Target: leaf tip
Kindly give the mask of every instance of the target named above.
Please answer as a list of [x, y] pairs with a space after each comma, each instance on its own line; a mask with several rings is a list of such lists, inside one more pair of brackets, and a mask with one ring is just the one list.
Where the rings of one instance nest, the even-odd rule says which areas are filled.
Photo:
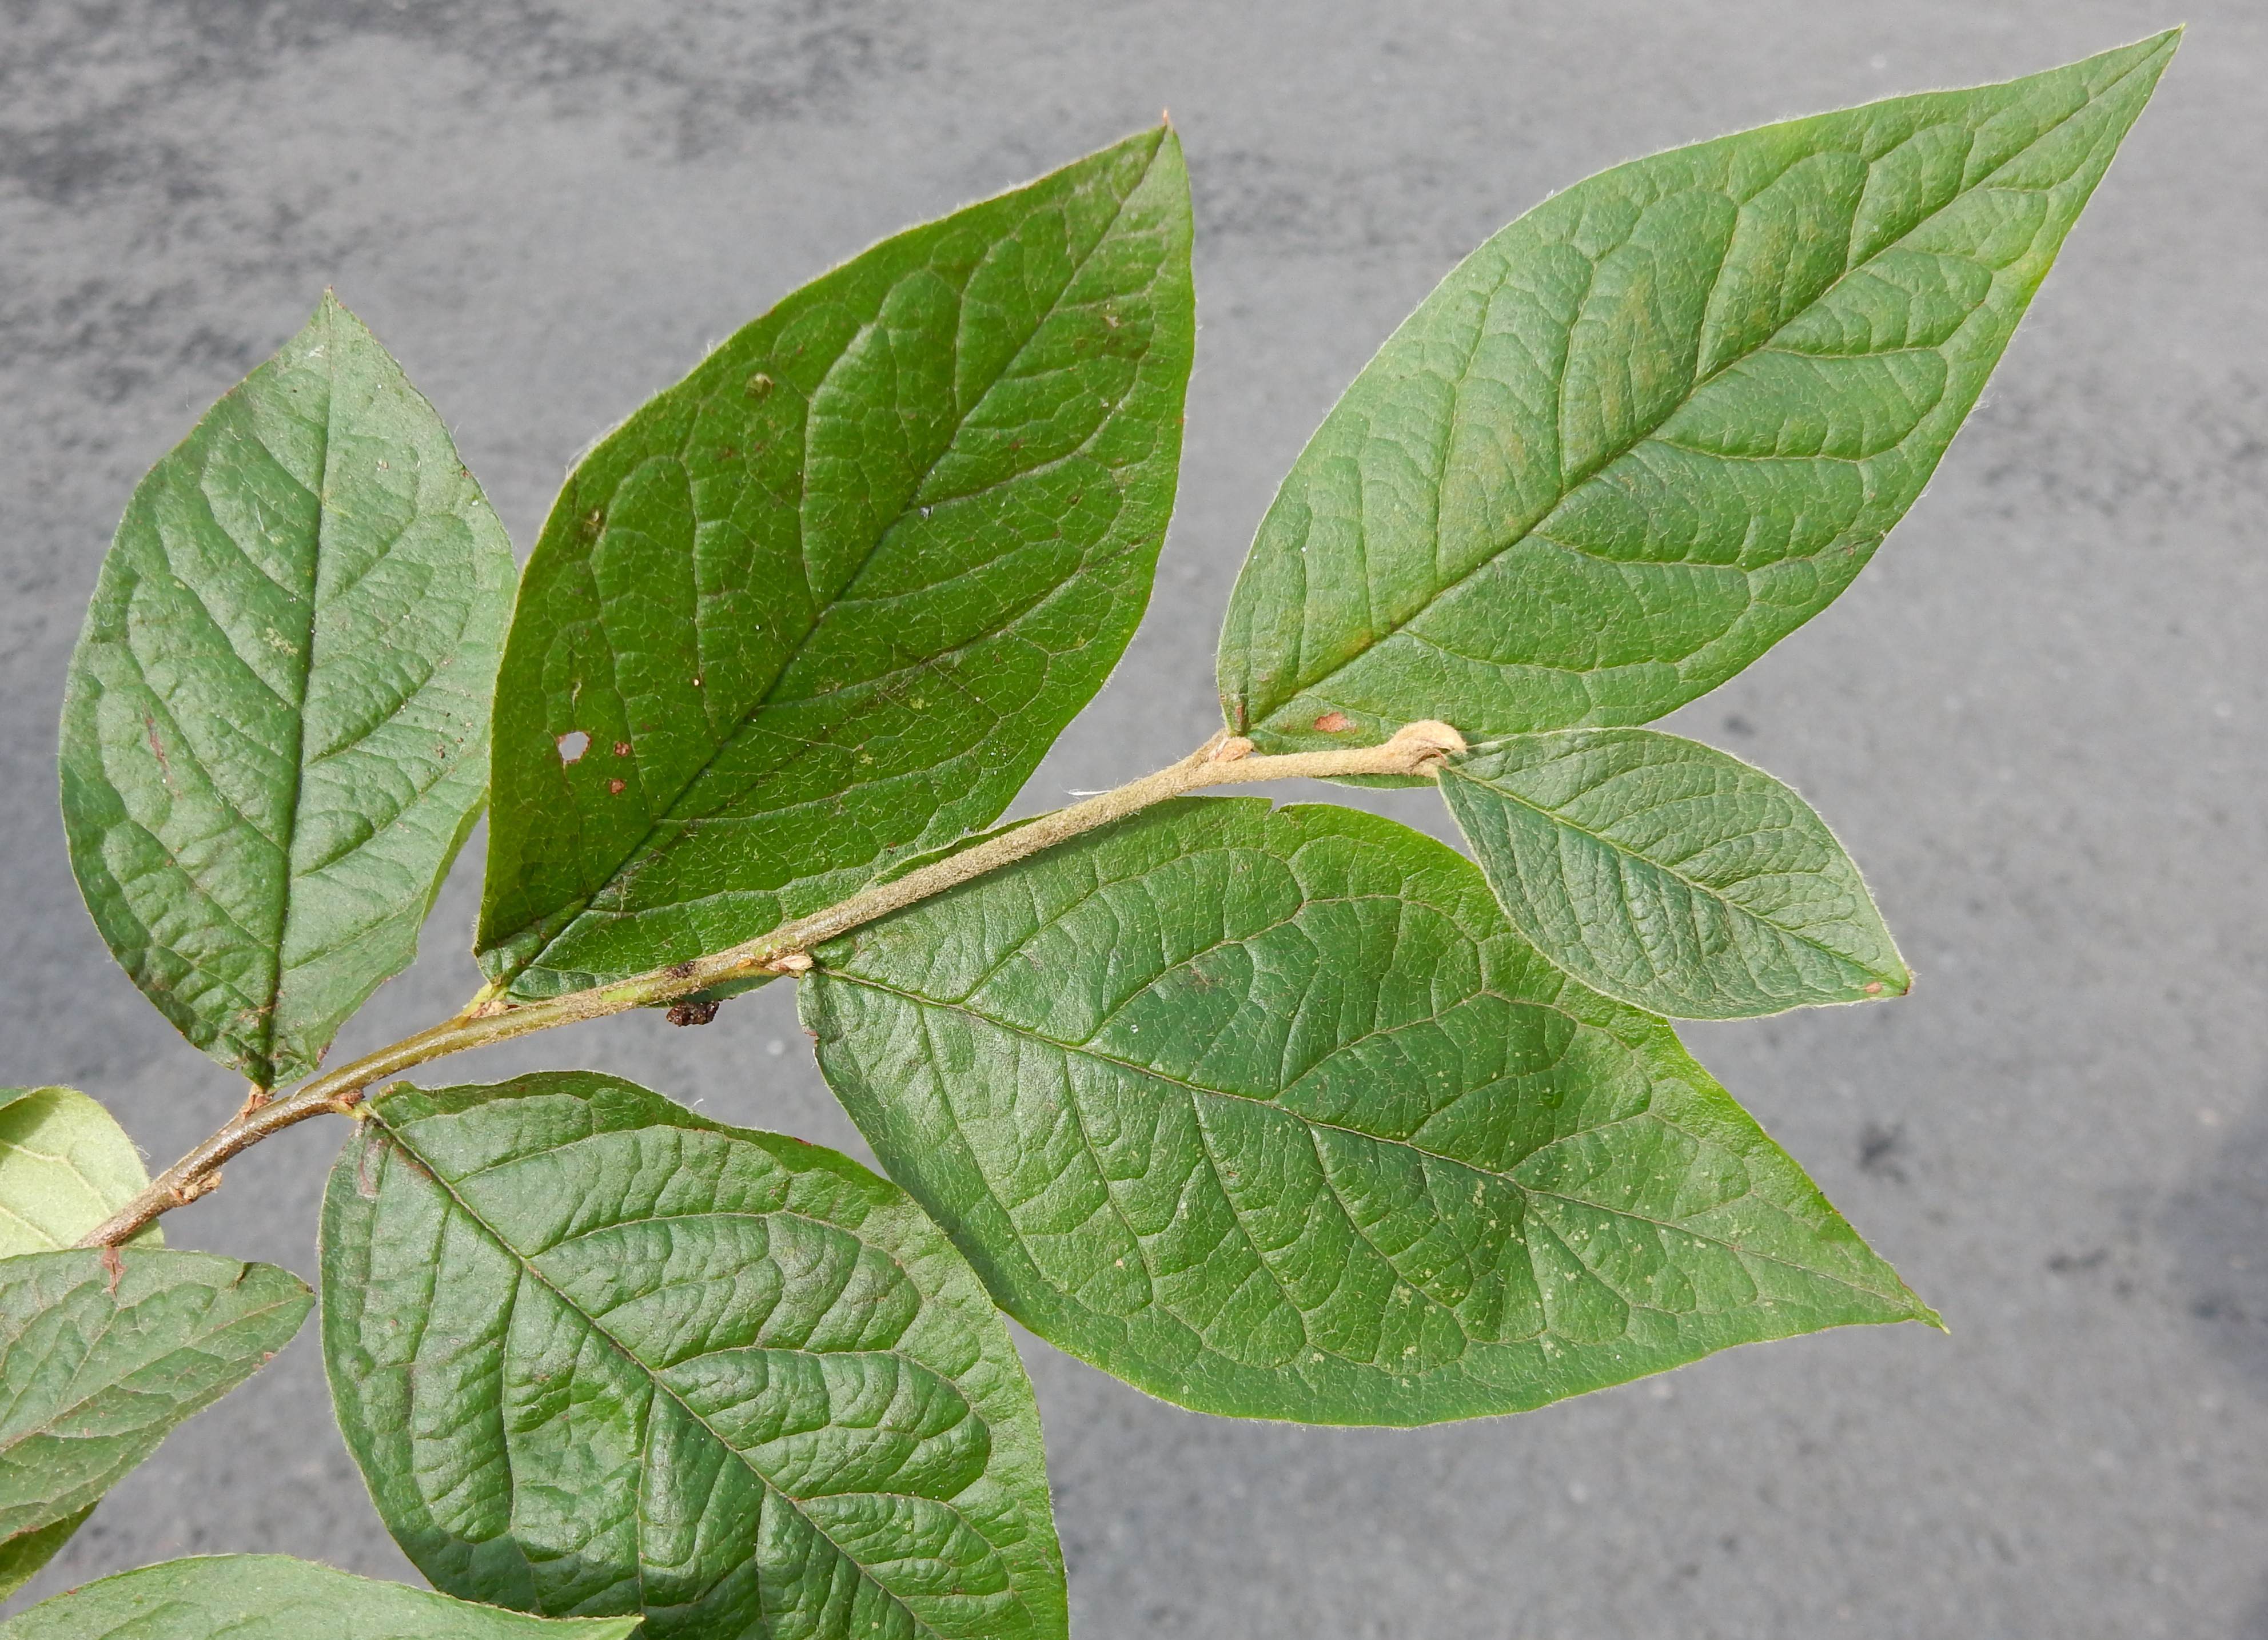
[[1902, 965], [1895, 971], [1885, 971], [1866, 982], [1861, 988], [1865, 1001], [1889, 1001], [1902, 999], [1911, 994], [1915, 977]]

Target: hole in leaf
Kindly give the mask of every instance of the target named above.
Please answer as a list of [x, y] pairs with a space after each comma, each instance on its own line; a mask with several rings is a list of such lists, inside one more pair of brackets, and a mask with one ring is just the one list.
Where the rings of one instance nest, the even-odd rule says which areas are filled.
[[590, 736], [583, 731], [576, 730], [556, 737], [556, 744], [563, 765], [573, 765], [583, 756], [590, 745]]

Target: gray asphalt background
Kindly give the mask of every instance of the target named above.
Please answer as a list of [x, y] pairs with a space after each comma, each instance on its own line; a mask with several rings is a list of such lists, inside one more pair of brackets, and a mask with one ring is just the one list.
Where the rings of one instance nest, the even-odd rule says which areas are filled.
[[[2196, 0], [2189, 40], [1931, 491], [1851, 594], [1768, 658], [1671, 722], [1797, 782], [1862, 861], [1922, 980], [1909, 1001], [1686, 1032], [1691, 1045], [1950, 1323], [1768, 1344], [1523, 1417], [1413, 1432], [1307, 1430], [1190, 1416], [1031, 1343], [1082, 1636], [1484, 1637], [1488, 1640], [2268, 1637], [2268, 905], [2264, 905], [2268, 301], [2268, 11], [2245, 0]], [[1149, 621], [1123, 668], [1025, 794], [1030, 809], [1163, 764], [1211, 729], [1212, 632], [1246, 542], [1288, 462], [1363, 359], [1456, 257], [1549, 191], [1618, 159], [1793, 114], [2036, 70], [2183, 20], [2171, 4], [1386, 0], [1343, 4], [746, 0], [681, 5], [401, 0], [9, 0], [0, 6], [0, 882], [8, 973], [0, 1077], [92, 1090], [162, 1164], [234, 1108], [239, 1086], [183, 1045], [110, 964], [75, 896], [54, 806], [53, 735], [64, 663], [106, 541], [135, 479], [335, 284], [439, 406], [524, 551], [568, 462], [597, 433], [793, 285], [885, 233], [1061, 163], [1172, 109], [1195, 177], [1201, 321], [1182, 496]], [[189, 1552], [277, 1550], [409, 1577], [331, 1429], [313, 1331], [118, 1489], [30, 1594]], [[448, 1067], [448, 1081], [596, 1063], [740, 1121], [859, 1149], [805, 1055], [783, 986], [685, 1031], [649, 1015], [530, 1040]], [[230, 1166], [225, 1190], [166, 1222], [173, 1240], [313, 1271], [314, 1205], [339, 1125], [301, 1127]], [[387, 986], [340, 1046], [361, 1051], [451, 1010], [470, 989], [474, 871], [457, 872], [414, 971]], [[1378, 806], [1439, 831], [1428, 794], [1393, 793]]]

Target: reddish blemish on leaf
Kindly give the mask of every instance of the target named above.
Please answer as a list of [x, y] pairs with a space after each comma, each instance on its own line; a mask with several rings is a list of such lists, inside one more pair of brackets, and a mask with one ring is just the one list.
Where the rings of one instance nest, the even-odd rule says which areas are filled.
[[1314, 724], [1315, 729], [1322, 732], [1334, 734], [1342, 732], [1352, 727], [1351, 720], [1340, 711], [1333, 710], [1315, 719]]
[[610, 794], [620, 794], [626, 788], [626, 783], [621, 779], [612, 779], [608, 783], [608, 789]]

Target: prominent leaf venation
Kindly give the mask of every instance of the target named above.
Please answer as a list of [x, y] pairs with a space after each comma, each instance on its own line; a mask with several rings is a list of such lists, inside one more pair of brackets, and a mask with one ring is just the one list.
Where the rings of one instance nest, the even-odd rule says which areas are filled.
[[[387, 1522], [426, 1574], [452, 1592], [547, 1612], [644, 1610], [659, 1632], [685, 1638], [782, 1629], [935, 1635], [1060, 1635], [1061, 1594], [1029, 1393], [1000, 1321], [943, 1239], [886, 1184], [831, 1152], [711, 1124], [609, 1077], [567, 1073], [430, 1096], [401, 1090], [381, 1105], [371, 1152], [336, 1169], [326, 1209], [327, 1348], [345, 1429]], [[565, 1445], [535, 1434], [572, 1405], [585, 1431]]]
[[[1204, 1410], [1323, 1422], [1416, 1422], [1521, 1408], [1757, 1336], [1926, 1314], [1655, 1020], [1596, 996], [1543, 964], [1508, 928], [1470, 862], [1398, 826], [1348, 812], [1209, 800], [1165, 805], [822, 947], [803, 1003], [830, 1082], [893, 1174], [950, 1230], [1004, 1306], [1042, 1336], [1171, 1400]], [[1562, 1240], [1587, 1289], [1552, 1274]]]
[[[651, 1401], [666, 1399], [745, 1467], [766, 1489], [767, 1494], [792, 1511], [819, 1538], [828, 1542], [860, 1578], [927, 1634], [948, 1640], [878, 1577], [748, 1453], [737, 1448], [712, 1422], [671, 1386], [605, 1323], [605, 1312], [579, 1305], [538, 1267], [532, 1254], [518, 1249], [468, 1201], [454, 1184], [437, 1174], [432, 1175], [458, 1212], [517, 1266], [517, 1281], [504, 1304], [498, 1332], [508, 1336], [523, 1281], [544, 1289], [562, 1307], [580, 1314], [617, 1356], [646, 1380], [650, 1400], [646, 1415], [640, 1417], [644, 1461], [652, 1463], [655, 1422], [651, 1416]], [[633, 1566], [640, 1609], [646, 1608], [647, 1553], [643, 1533], [646, 1525], [644, 1510], [631, 1512]], [[822, 1228], [825, 1222], [794, 1214], [735, 1215], [713, 1212], [701, 1216], [711, 1220], [738, 1216], [767, 1222], [792, 1216]], [[975, 1524], [948, 1500], [926, 1499], [943, 1506], [967, 1527]], [[387, 1135], [412, 1156], [417, 1154], [399, 1132], [388, 1127]], [[621, 1229], [617, 1224], [596, 1226], [584, 1234], [601, 1237]], [[766, 1355], [802, 1352], [766, 1344]], [[541, 1249], [549, 1252], [576, 1238], [571, 1237]], [[981, 1416], [971, 1407], [968, 1415], [982, 1424]], [[892, 1262], [910, 1282], [910, 1272]]]
[[1473, 737], [1656, 717], [1726, 678], [1837, 595], [1921, 490], [2174, 46], [2172, 34], [2012, 85], [1909, 98], [1745, 133], [1616, 167], [1539, 206], [1454, 270], [1362, 373], [1302, 455], [1263, 525], [1224, 631], [1220, 683], [1231, 725], [1271, 750], [1330, 744], [1329, 735], [1448, 713]]
[[104, 938], [139, 986], [195, 1044], [265, 1088], [313, 1067], [346, 1016], [414, 954], [418, 924], [484, 795], [489, 693], [512, 594], [511, 546], [431, 410], [354, 317], [328, 297], [300, 334], [225, 397], [138, 485], [107, 556], [72, 663], [63, 723], [62, 797], [75, 871]]
[[[1794, 328], [1804, 313], [1786, 321], [1774, 336], [1743, 351], [1731, 354], [1697, 378], [1685, 398], [1662, 408], [1650, 423], [1639, 424], [1621, 444], [1602, 447], [1593, 459], [1571, 468], [1562, 468], [1562, 485], [1570, 490], [1579, 488], [1646, 443], [1657, 440], [1695, 454], [1739, 460], [1792, 459], [1815, 460], [1818, 456], [1790, 457], [1749, 456], [1738, 452], [1726, 452], [1681, 443], [1675, 439], [1660, 437], [1660, 429], [1710, 386], [1737, 366], [1759, 354], [1786, 351], [1796, 357], [1803, 356], [1793, 351], [1778, 349], [1774, 344], [1779, 336]], [[1483, 575], [1495, 561], [1533, 535], [1587, 556], [1603, 559], [1605, 556], [1551, 535], [1549, 528], [1550, 513], [1535, 523], [1519, 530], [1476, 565], [1447, 582], [1434, 596], [1445, 599]], [[1281, 698], [1271, 701], [1266, 696], [1256, 697], [1252, 706], [1256, 714], [1264, 715], [1290, 697], [1329, 677], [1351, 661], [1341, 660], [1315, 673], [1300, 669], [1292, 674], [1295, 681]], [[1404, 617], [1377, 623], [1379, 641], [1396, 634], [1424, 612], [1422, 608]], [[1867, 260], [1852, 264], [1815, 299], [1822, 303], [1839, 286], [1857, 274], [1866, 271], [1874, 258], [1871, 255]], [[1447, 467], [1454, 453], [1454, 446], [1444, 440], [1440, 454], [1441, 468], [1432, 488], [1435, 504], [1438, 508], [1441, 485], [1447, 476]], [[1592, 270], [1594, 283], [1585, 292], [1582, 305], [1578, 307], [1575, 323], [1581, 324], [1595, 290], [1595, 263]], [[1560, 420], [1563, 426], [1571, 419], [1565, 402], [1570, 388], [1563, 374], [1559, 383], [1562, 403]], [[1486, 295], [1491, 302], [1504, 294], [1509, 281], [1509, 270], [1506, 277], [1490, 288]], [[1908, 233], [1909, 238], [1953, 203], [1950, 200]], [[1720, 280], [1728, 263], [1728, 259], [1719, 260], [1714, 278]], [[1555, 513], [1567, 506], [1565, 497], [1555, 502], [1550, 512]], [[1828, 457], [1831, 460], [1841, 459], [1855, 466], [1863, 457]], [[1458, 383], [1453, 378], [1445, 383], [1454, 395]], [[1736, 206], [1747, 203], [1744, 199], [1727, 194]], [[1366, 587], [1374, 588], [1376, 583], [1367, 576], [1364, 577]], [[1477, 351], [1480, 337], [1476, 331], [1473, 340], [1473, 350]], [[1712, 301], [1717, 287], [1713, 281], [1709, 290]], [[1760, 194], [1770, 186], [1769, 182], [1755, 190]], [[1428, 639], [1438, 647], [1447, 647], [1435, 640]], [[2043, 190], [2006, 190], [2038, 193]], [[2002, 167], [2015, 162], [2013, 156]], [[1920, 354], [1926, 350], [1909, 350]], [[1882, 453], [1869, 450], [1867, 455]]]
[[1742, 1018], [1796, 1007], [1905, 994], [1912, 980], [1854, 864], [1819, 816], [1792, 788], [1717, 748], [1646, 728], [1563, 730], [1484, 744], [1447, 762], [1439, 773], [1442, 794], [1511, 920], [1542, 954], [1583, 983], [1635, 1006], [1681, 1017]]
[[[895, 860], [990, 823], [1051, 737], [1100, 683], [1138, 615], [1168, 508], [1189, 348], [1186, 202], [1172, 136], [1152, 131], [1018, 191], [887, 241], [787, 299], [602, 443], [571, 478], [539, 548], [505, 663], [507, 688], [536, 702], [499, 727], [499, 808], [548, 809], [542, 827], [494, 826], [482, 960], [519, 995], [540, 995], [718, 948], [854, 890]], [[581, 769], [563, 769], [550, 742], [575, 730], [613, 750]]]
[[291, 1338], [311, 1306], [311, 1294], [288, 1272], [203, 1254], [129, 1245], [107, 1268], [103, 1256], [86, 1249], [32, 1253], [0, 1260], [0, 1540], [17, 1540], [87, 1508], [156, 1449], [170, 1429], [234, 1388]]
[[[1131, 1059], [1096, 1050], [1087, 1043], [1061, 1039], [985, 1015], [957, 1001], [939, 998], [853, 974], [840, 975], [846, 982], [932, 1009], [953, 1013], [990, 1028], [1070, 1054], [1076, 1053], [1141, 1079], [1168, 1086], [1196, 1099], [1206, 1097], [1241, 1102], [1279, 1112], [1284, 1107], [1278, 1101], [1238, 1090], [1198, 1082]], [[1366, 1142], [1386, 1145], [1484, 1178], [1508, 1184], [1524, 1193], [1565, 1200], [1572, 1204], [1596, 1208], [1716, 1245], [1744, 1258], [1759, 1258], [1795, 1269], [1805, 1268], [1792, 1260], [1731, 1240], [1696, 1231], [1674, 1221], [1521, 1182], [1517, 1168], [1494, 1169], [1405, 1137], [1384, 1134], [1302, 1112], [1300, 1120], [1309, 1130], [1336, 1131]], [[1652, 1120], [1700, 1144], [1705, 1136], [1649, 1109], [1614, 1123], [1554, 1141], [1521, 1158], [1521, 1164], [1559, 1145], [1566, 1145], [1641, 1119]], [[1366, 1040], [1387, 1036], [1414, 1023], [1440, 1023], [1440, 1015], [1418, 1017], [1351, 1038], [1330, 1050], [1331, 1054], [1353, 1051]], [[1830, 1272], [1827, 1277], [1870, 1297], [1879, 1296], [1878, 1290]], [[1296, 1093], [1299, 1082], [1315, 1068], [1310, 1067], [1284, 1078], [1283, 1095]], [[1329, 1186], [1336, 1193], [1339, 1187], [1331, 1176], [1331, 1164], [1318, 1148], [1315, 1157]], [[1341, 1200], [1340, 1204], [1355, 1232], [1368, 1238], [1351, 1207]], [[1102, 1159], [1088, 1140], [1088, 1154], [1101, 1171]], [[1499, 1001], [1521, 1006], [1526, 1000], [1495, 994]], [[1075, 1103], [1070, 1112], [1075, 1121], [1080, 1119]], [[1130, 996], [1114, 1014], [1134, 1001]], [[1721, 1206], [1741, 1198], [1727, 1197]], [[1152, 985], [1170, 977], [1170, 971]], [[1310, 904], [1329, 903], [1320, 899]]]

